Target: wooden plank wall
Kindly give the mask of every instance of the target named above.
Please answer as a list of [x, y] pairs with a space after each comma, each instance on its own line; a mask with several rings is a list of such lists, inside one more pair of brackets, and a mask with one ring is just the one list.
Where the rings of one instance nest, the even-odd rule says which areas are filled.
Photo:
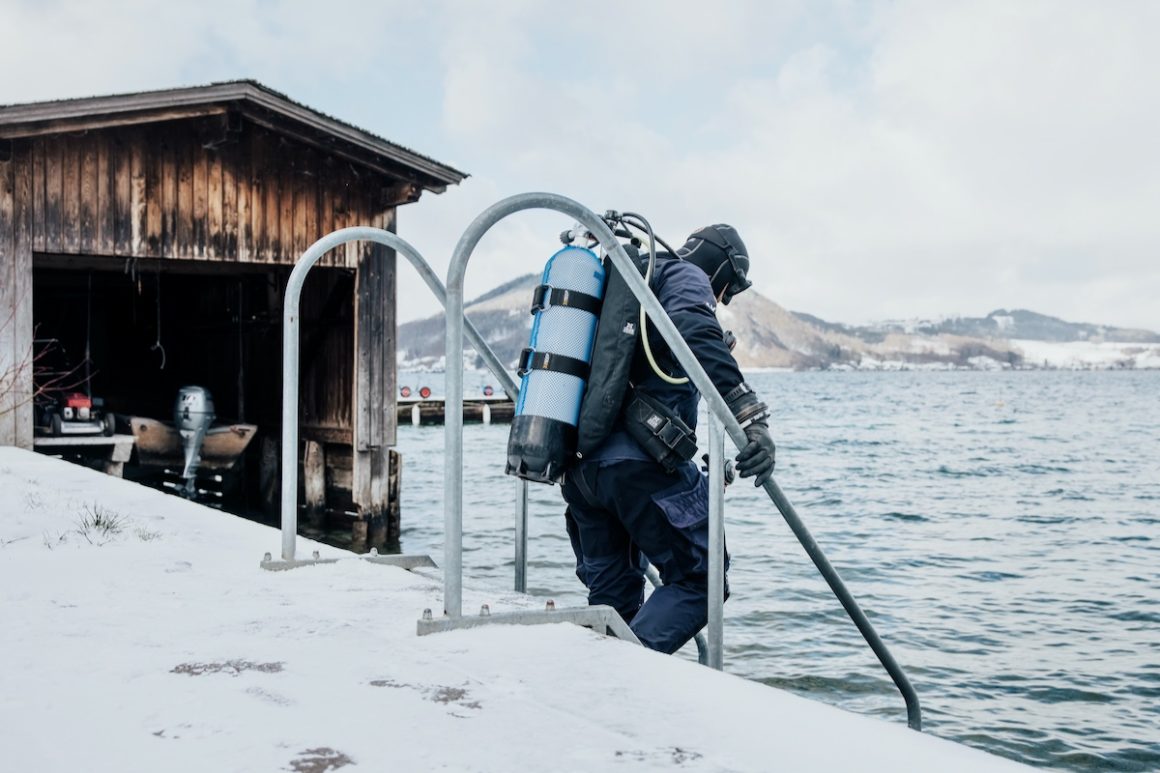
[[[378, 243], [363, 245], [363, 255], [357, 275], [356, 296], [355, 385], [356, 393], [370, 397], [355, 401], [355, 426], [353, 468], [353, 496], [362, 513], [369, 519], [372, 538], [386, 538], [390, 493], [390, 468], [389, 447], [396, 443], [397, 414], [395, 407], [396, 378], [395, 373], [395, 288], [396, 254]], [[394, 212], [376, 219], [371, 225], [395, 232]]]
[[[228, 131], [219, 117], [89, 132], [78, 135], [40, 137], [31, 140], [32, 236], [36, 252], [280, 264], [293, 264], [317, 237], [349, 225], [366, 225], [385, 217], [384, 179], [257, 126], [245, 124], [241, 131]], [[320, 264], [357, 269], [363, 249], [349, 244], [323, 259]]]
[[[300, 385], [300, 412], [304, 438], [311, 433], [306, 428], [344, 429], [343, 441], [350, 444], [354, 413], [353, 404], [355, 393], [352, 387], [355, 368], [354, 355], [355, 329], [353, 303], [355, 282], [351, 272], [314, 270], [309, 274], [303, 288], [301, 303]], [[321, 440], [333, 440], [333, 433], [327, 433]]]
[[31, 187], [32, 173], [25, 141], [14, 141], [8, 160], [0, 160], [0, 444], [31, 448], [33, 429], [33, 352], [31, 202]]

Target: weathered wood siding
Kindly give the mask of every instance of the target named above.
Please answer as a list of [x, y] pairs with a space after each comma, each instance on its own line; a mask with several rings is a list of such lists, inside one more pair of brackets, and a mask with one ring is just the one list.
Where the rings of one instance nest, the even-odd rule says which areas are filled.
[[[394, 331], [396, 326], [395, 307], [396, 261], [394, 252], [379, 244], [367, 244], [358, 271], [356, 293], [355, 394], [368, 396], [355, 402], [353, 493], [356, 502], [376, 503], [373, 507], [363, 509], [371, 531], [382, 530], [385, 538], [390, 497], [390, 467], [389, 446], [394, 446], [397, 423]], [[394, 212], [375, 219], [370, 225], [395, 232]]]
[[[352, 164], [250, 123], [232, 131], [220, 117], [87, 132], [81, 135], [47, 136], [18, 141], [30, 163], [33, 250], [46, 253], [292, 264], [318, 236], [348, 225], [366, 225], [383, 218], [392, 207], [382, 177], [354, 169]], [[350, 244], [323, 259], [321, 265], [357, 267], [364, 248]]]
[[25, 143], [19, 141], [12, 143], [10, 154], [0, 161], [0, 445], [31, 447], [33, 430], [32, 381], [32, 350], [33, 328], [32, 303], [32, 250], [31, 235], [33, 214], [30, 205], [32, 172]]

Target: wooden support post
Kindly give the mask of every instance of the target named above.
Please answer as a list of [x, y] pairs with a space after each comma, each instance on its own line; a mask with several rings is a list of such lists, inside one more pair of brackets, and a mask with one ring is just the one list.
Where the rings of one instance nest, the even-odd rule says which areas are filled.
[[368, 519], [361, 515], [355, 517], [352, 522], [351, 550], [357, 553], [366, 552], [368, 549]]
[[262, 437], [259, 477], [259, 486], [262, 508], [267, 517], [277, 519], [279, 512], [280, 480], [280, 455], [279, 442], [272, 436]]
[[24, 141], [12, 142], [10, 159], [0, 162], [0, 445], [14, 445], [24, 448], [32, 448], [33, 435], [33, 392], [32, 251], [32, 156], [30, 143]]
[[398, 545], [401, 537], [401, 477], [403, 460], [401, 453], [394, 449], [389, 449], [389, 476], [387, 514], [387, 545]]
[[326, 466], [324, 449], [321, 443], [313, 441], [306, 441], [303, 465], [303, 476], [305, 499], [305, 519], [311, 526], [316, 527], [322, 526], [325, 518], [325, 474]]
[[[369, 244], [363, 246], [357, 272], [355, 294], [355, 347], [353, 474], [352, 497], [359, 516], [355, 524], [356, 536], [360, 528], [373, 546], [385, 545], [389, 538], [390, 467], [389, 448], [395, 441], [396, 416], [395, 403], [395, 254], [381, 245]], [[377, 227], [393, 227], [393, 212], [376, 219]]]

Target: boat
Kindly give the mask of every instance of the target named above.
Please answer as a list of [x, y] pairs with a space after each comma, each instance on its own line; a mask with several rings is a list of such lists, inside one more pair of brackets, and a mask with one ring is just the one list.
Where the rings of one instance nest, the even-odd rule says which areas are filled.
[[[136, 439], [137, 461], [141, 466], [172, 467], [181, 468], [184, 462], [182, 438], [173, 424], [146, 417], [131, 416], [126, 418], [131, 432]], [[256, 434], [258, 425], [240, 423], [212, 426], [206, 433], [200, 452], [202, 470], [225, 470], [231, 468], [244, 452]]]

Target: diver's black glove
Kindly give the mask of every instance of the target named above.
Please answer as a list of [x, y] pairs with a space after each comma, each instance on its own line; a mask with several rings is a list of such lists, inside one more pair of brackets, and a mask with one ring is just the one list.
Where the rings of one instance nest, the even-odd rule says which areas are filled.
[[759, 487], [772, 476], [775, 465], [775, 444], [770, 435], [766, 421], [754, 421], [743, 428], [749, 441], [736, 457], [738, 475], [743, 478], [755, 476], [755, 486]]
[[771, 477], [775, 464], [775, 445], [768, 431], [768, 408], [747, 384], [742, 383], [724, 396], [727, 405], [744, 430], [748, 441], [736, 457], [738, 473], [740, 477], [756, 477], [755, 486], [760, 486]]

